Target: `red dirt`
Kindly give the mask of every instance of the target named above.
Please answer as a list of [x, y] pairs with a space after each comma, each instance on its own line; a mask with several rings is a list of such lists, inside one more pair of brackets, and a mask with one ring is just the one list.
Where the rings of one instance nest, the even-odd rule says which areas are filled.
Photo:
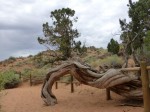
[[54, 93], [56, 96], [58, 100], [58, 104], [54, 106], [45, 106], [40, 96], [41, 86], [42, 85], [34, 86], [30, 87], [30, 86], [25, 84], [18, 88], [13, 89], [5, 90], [1, 92], [1, 99], [2, 112], [143, 112], [143, 108], [141, 107], [121, 106], [119, 106], [122, 102], [124, 98], [113, 93], [111, 94], [113, 100], [106, 101], [106, 97], [105, 90], [93, 88], [85, 85], [75, 86], [75, 91], [74, 93], [70, 93], [70, 85], [60, 84], [59, 82], [58, 87], [58, 89], [53, 88]]

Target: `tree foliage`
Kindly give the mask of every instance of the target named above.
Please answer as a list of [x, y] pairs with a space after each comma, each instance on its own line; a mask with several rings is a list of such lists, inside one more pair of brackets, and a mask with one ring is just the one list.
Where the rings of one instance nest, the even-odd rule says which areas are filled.
[[43, 29], [44, 37], [38, 37], [38, 40], [40, 44], [44, 44], [46, 47], [51, 48], [51, 47], [56, 48], [62, 52], [64, 60], [70, 57], [71, 55], [71, 50], [74, 45], [74, 38], [75, 38], [79, 37], [79, 33], [78, 30], [73, 28], [73, 24], [75, 21], [76, 23], [78, 18], [73, 16], [75, 15], [75, 11], [69, 8], [63, 8], [61, 9], [55, 10], [51, 12], [50, 18], [52, 19], [52, 25], [48, 25], [50, 24], [47, 22], [44, 24], [43, 25]]
[[108, 50], [108, 52], [110, 52], [114, 54], [118, 54], [119, 50], [119, 43], [112, 38], [108, 44], [107, 48]]
[[131, 20], [131, 21], [127, 23], [126, 20], [126, 19], [119, 20], [121, 28], [122, 33], [121, 34], [120, 38], [123, 42], [125, 46], [125, 53], [127, 54], [131, 54], [135, 55], [135, 51], [140, 49], [142, 54], [143, 50], [143, 46], [145, 41], [144, 42], [145, 37], [150, 29], [150, 0], [140, 0], [136, 2], [132, 2], [132, 0], [129, 0], [129, 4], [127, 5], [129, 8], [128, 15]]
[[147, 50], [149, 50], [150, 52], [150, 31], [148, 31], [144, 40], [145, 48], [146, 46]]
[[87, 49], [84, 43], [83, 47], [81, 41], [80, 41], [75, 42], [74, 40], [74, 51], [79, 52], [77, 53], [82, 55], [85, 51], [86, 53]]

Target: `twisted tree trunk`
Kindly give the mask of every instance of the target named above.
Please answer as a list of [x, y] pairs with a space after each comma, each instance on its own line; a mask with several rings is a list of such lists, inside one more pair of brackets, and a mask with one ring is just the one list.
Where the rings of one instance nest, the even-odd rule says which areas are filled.
[[77, 80], [83, 84], [87, 85], [101, 89], [105, 88], [109, 88], [112, 91], [120, 95], [128, 98], [137, 99], [142, 99], [142, 92], [141, 87], [142, 89], [141, 81], [137, 79], [139, 79], [138, 75], [132, 72], [122, 72], [121, 70], [111, 69], [104, 73], [100, 74], [96, 72], [89, 67], [79, 64], [81, 63], [75, 62], [68, 62], [58, 67], [51, 70], [46, 76], [41, 92], [41, 96], [46, 104], [49, 105], [55, 105], [57, 102], [57, 100], [55, 96], [52, 92], [52, 87], [55, 81], [56, 81], [61, 77], [64, 75], [69, 74], [73, 75]]

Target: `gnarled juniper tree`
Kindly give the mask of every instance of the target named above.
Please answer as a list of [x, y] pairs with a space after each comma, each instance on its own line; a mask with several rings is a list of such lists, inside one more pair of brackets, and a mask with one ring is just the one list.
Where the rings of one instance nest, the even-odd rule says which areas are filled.
[[79, 37], [79, 33], [78, 30], [73, 28], [73, 24], [75, 21], [76, 23], [78, 18], [73, 16], [75, 15], [75, 11], [69, 8], [63, 8], [61, 9], [55, 10], [51, 12], [50, 17], [52, 19], [52, 23], [50, 26], [48, 22], [47, 21], [44, 25], [43, 23], [43, 29], [44, 37], [38, 37], [38, 42], [41, 44], [45, 45], [46, 47], [51, 48], [53, 45], [53, 48], [57, 48], [62, 54], [62, 57], [60, 58], [66, 59], [70, 57], [71, 57], [71, 52], [75, 42], [74, 39], [75, 38]]
[[138, 59], [135, 54], [137, 53], [135, 52], [140, 50], [143, 55], [143, 46], [145, 43], [144, 41], [147, 34], [150, 30], [150, 0], [140, 0], [136, 2], [132, 2], [132, 0], [129, 0], [129, 4], [128, 5], [129, 9], [128, 14], [131, 21], [127, 23], [126, 20], [127, 19], [119, 20], [121, 28], [122, 33], [120, 38], [123, 40], [125, 47], [125, 54], [133, 54], [133, 56], [137, 64], [139, 59]]

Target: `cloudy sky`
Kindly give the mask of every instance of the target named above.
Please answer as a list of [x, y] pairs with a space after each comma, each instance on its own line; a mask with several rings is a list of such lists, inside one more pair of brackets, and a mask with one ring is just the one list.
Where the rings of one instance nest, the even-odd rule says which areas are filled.
[[[119, 41], [119, 36], [115, 36], [114, 34], [118, 33], [120, 30], [119, 25], [119, 21], [118, 23], [119, 18], [123, 19], [124, 18], [128, 18], [128, 14], [127, 13], [128, 9], [127, 4], [128, 4], [128, 0], [0, 0], [0, 60], [2, 60], [10, 57], [11, 56], [16, 56], [14, 57], [23, 56], [27, 56], [30, 54], [34, 54], [38, 53], [38, 52], [46, 49], [44, 46], [40, 45], [37, 41], [37, 37], [43, 35], [42, 28], [42, 24], [46, 22], [50, 22], [51, 20], [49, 17], [51, 11], [61, 8], [68, 7], [75, 10], [76, 12], [76, 16], [79, 18], [77, 23], [75, 23], [75, 27], [78, 29], [81, 34], [82, 35], [78, 38], [83, 42], [85, 42], [86, 46], [90, 46], [101, 47], [107, 48], [106, 47], [111, 38], [113, 38]], [[138, 0], [134, 0], [132, 1], [136, 1]]]

